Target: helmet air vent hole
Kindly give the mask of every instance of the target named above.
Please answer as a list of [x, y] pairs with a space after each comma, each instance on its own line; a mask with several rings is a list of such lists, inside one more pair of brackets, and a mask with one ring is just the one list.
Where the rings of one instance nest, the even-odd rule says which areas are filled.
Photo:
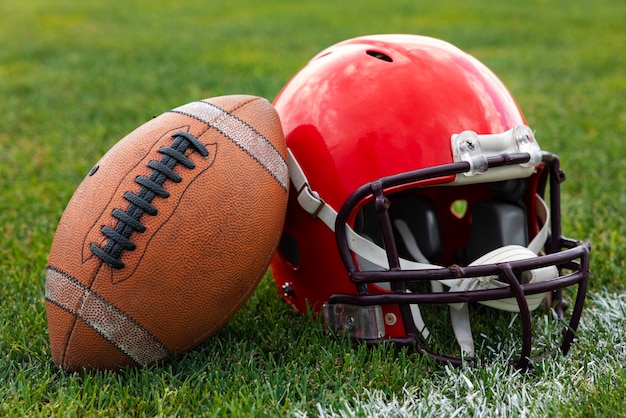
[[393, 62], [393, 59], [387, 55], [381, 52], [372, 50], [370, 50], [366, 51], [366, 53], [371, 56], [380, 60], [382, 60], [388, 62]]
[[451, 211], [457, 218], [462, 219], [465, 215], [467, 211], [468, 204], [467, 200], [461, 199], [453, 202], [450, 208]]

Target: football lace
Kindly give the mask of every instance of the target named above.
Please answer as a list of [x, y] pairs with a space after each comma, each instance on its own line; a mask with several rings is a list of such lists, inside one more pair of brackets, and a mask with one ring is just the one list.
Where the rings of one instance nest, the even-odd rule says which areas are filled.
[[134, 251], [137, 246], [129, 239], [133, 232], [143, 233], [146, 229], [145, 225], [141, 222], [141, 217], [145, 214], [156, 216], [159, 210], [151, 203], [155, 197], [168, 198], [170, 193], [162, 186], [168, 179], [176, 183], [180, 183], [183, 178], [173, 170], [177, 164], [181, 164], [188, 169], [195, 169], [195, 163], [185, 156], [185, 152], [191, 148], [197, 151], [204, 157], [208, 157], [208, 150], [196, 137], [189, 133], [181, 131], [172, 135], [173, 141], [171, 146], [161, 147], [158, 151], [163, 155], [160, 161], [152, 160], [146, 165], [153, 170], [149, 177], [137, 176], [135, 180], [141, 187], [137, 193], [126, 191], [123, 196], [130, 204], [125, 211], [117, 208], [112, 211], [112, 216], [118, 220], [114, 229], [104, 224], [101, 229], [102, 234], [109, 239], [102, 248], [94, 243], [89, 244], [93, 254], [107, 264], [116, 269], [123, 269], [125, 265], [120, 259], [123, 250]]

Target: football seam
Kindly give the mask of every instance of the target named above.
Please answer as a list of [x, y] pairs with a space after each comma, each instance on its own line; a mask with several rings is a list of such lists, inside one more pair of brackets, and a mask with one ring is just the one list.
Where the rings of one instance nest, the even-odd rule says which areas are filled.
[[[285, 159], [278, 149], [261, 133], [247, 122], [232, 113], [255, 100], [244, 103], [228, 111], [212, 103], [204, 101], [195, 101], [171, 110], [169, 112], [183, 115], [199, 121], [215, 129], [248, 155], [267, 172], [271, 175], [286, 193], [288, 190], [288, 172], [287, 163]], [[256, 136], [265, 146], [269, 146], [271, 150], [270, 153], [263, 153], [267, 160], [262, 159], [249, 148], [237, 140], [223, 128], [218, 124], [228, 118], [234, 120]], [[209, 118], [186, 110], [195, 105], [199, 105], [214, 108], [216, 114]], [[277, 158], [281, 161], [270, 161]]]
[[[67, 312], [87, 325], [107, 341], [132, 360], [137, 366], [151, 363], [171, 357], [170, 351], [158, 338], [130, 316], [108, 301], [98, 293], [86, 286], [69, 274], [49, 264], [46, 268], [47, 279], [46, 283], [45, 300]], [[137, 341], [128, 341], [133, 337], [146, 340], [153, 350], [134, 351], [129, 348], [135, 345]], [[110, 316], [107, 318], [98, 318], [93, 316], [99, 309]], [[61, 364], [65, 362], [70, 335], [63, 350]], [[118, 335], [120, 327], [128, 333]]]

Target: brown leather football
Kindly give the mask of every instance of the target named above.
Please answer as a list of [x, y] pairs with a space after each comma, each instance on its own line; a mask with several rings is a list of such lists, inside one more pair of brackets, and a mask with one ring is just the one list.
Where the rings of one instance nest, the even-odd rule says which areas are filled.
[[56, 364], [69, 371], [81, 368], [116, 369], [124, 366], [143, 365], [169, 359], [200, 344], [224, 325], [249, 297], [264, 274], [280, 237], [285, 215], [289, 182], [285, 141], [277, 113], [267, 100], [255, 96], [233, 95], [192, 102], [169, 111], [144, 124], [117, 143], [93, 168], [74, 193], [59, 223], [52, 246], [47, 267], [45, 296], [52, 357]]

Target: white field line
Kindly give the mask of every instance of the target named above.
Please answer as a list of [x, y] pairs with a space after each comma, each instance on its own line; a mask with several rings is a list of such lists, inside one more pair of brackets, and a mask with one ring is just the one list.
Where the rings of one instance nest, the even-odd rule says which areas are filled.
[[[590, 296], [587, 301], [585, 313], [579, 328], [579, 340], [572, 348], [569, 355], [543, 360], [531, 374], [512, 372], [504, 366], [506, 358], [503, 353], [503, 361], [482, 369], [447, 367], [444, 373], [427, 377], [417, 386], [413, 386], [408, 381], [401, 396], [390, 395], [380, 390], [372, 391], [365, 390], [344, 403], [343, 407], [326, 409], [318, 404], [317, 411], [320, 417], [416, 417], [439, 416], [455, 417], [460, 416], [501, 417], [516, 416], [523, 417], [546, 416], [547, 412], [558, 410], [558, 405], [574, 403], [581, 395], [582, 391], [588, 391], [600, 378], [624, 369], [626, 365], [626, 293], [618, 294], [601, 293]], [[294, 416], [305, 417], [305, 413], [295, 411]]]

